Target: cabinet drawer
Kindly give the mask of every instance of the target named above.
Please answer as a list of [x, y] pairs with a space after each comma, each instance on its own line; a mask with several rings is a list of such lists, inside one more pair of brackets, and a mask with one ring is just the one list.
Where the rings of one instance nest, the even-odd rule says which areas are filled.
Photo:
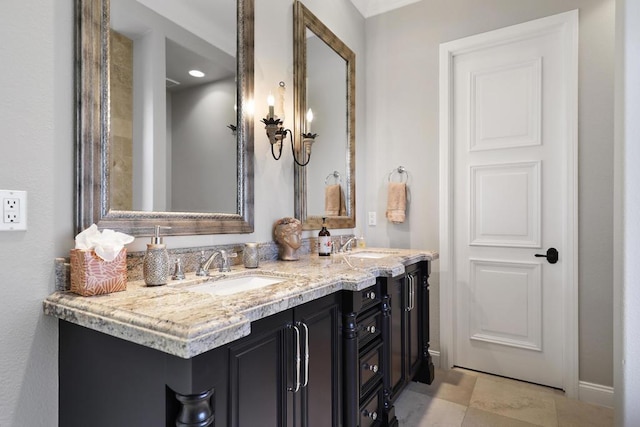
[[359, 361], [359, 374], [360, 396], [366, 395], [369, 390], [375, 388], [382, 379], [382, 366], [383, 354], [382, 356], [383, 342], [380, 340], [363, 351]]
[[362, 319], [358, 319], [357, 333], [359, 349], [381, 335], [382, 319], [382, 314], [380, 310], [372, 310], [371, 312], [364, 315]]
[[381, 418], [383, 407], [383, 398], [382, 387], [380, 386], [361, 404], [359, 418], [360, 418], [359, 427], [375, 427], [381, 425]]
[[381, 296], [381, 282], [378, 280], [375, 285], [359, 291], [345, 291], [343, 295], [343, 312], [348, 313], [362, 313], [374, 307], [380, 307], [382, 299]]
[[363, 290], [359, 291], [361, 297], [362, 303], [362, 307], [361, 311], [364, 311], [373, 306], [381, 302], [380, 291], [380, 287], [378, 283], [375, 285]]

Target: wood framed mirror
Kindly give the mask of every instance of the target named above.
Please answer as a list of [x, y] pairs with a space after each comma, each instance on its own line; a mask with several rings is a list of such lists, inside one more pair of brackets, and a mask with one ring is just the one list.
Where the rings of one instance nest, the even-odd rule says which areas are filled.
[[[222, 116], [222, 124], [216, 124], [217, 136], [201, 136], [210, 151], [193, 155], [190, 159], [207, 158], [203, 171], [195, 169], [194, 160], [183, 160], [182, 170], [171, 162], [188, 151], [183, 136], [164, 137], [159, 133], [143, 136], [151, 145], [138, 150], [133, 139], [133, 172], [120, 181], [139, 189], [132, 203], [122, 202], [113, 195], [121, 190], [114, 176], [118, 171], [118, 148], [114, 146], [114, 122], [119, 119], [120, 99], [116, 102], [111, 98], [112, 82], [120, 78], [112, 60], [120, 53], [112, 51], [111, 6], [127, 0], [76, 0], [76, 90], [77, 94], [76, 139], [76, 228], [78, 232], [93, 224], [137, 236], [152, 235], [154, 225], [170, 226], [163, 234], [176, 235], [249, 233], [254, 231], [253, 138], [253, 117], [248, 107], [253, 101], [254, 71], [254, 0], [197, 0], [201, 8], [192, 18], [206, 16], [202, 11], [228, 3], [225, 7], [236, 24], [225, 48], [208, 45], [208, 34], [215, 31], [214, 23], [199, 26], [199, 30], [192, 34], [182, 25], [190, 19], [184, 14], [167, 30], [147, 52], [168, 57], [178, 47], [186, 47], [191, 55], [207, 57], [211, 51], [235, 75], [224, 77], [236, 81], [226, 96], [228, 105], [214, 108], [200, 114], [212, 122]], [[134, 94], [154, 79], [161, 82], [154, 99], [143, 98], [141, 110], [133, 100], [132, 134], [139, 128], [174, 129], [179, 126], [169, 121], [169, 112], [176, 108], [160, 102], [170, 97], [169, 88], [169, 65], [162, 63], [157, 68], [134, 57]], [[136, 1], [136, 7], [179, 7], [180, 3], [153, 0]], [[213, 147], [224, 145], [221, 150], [230, 156], [224, 161], [232, 167], [223, 171], [221, 166], [214, 166], [214, 160], [219, 156]], [[197, 187], [203, 190], [192, 202], [177, 201], [176, 195], [192, 195]], [[219, 190], [228, 188], [225, 207], [203, 203], [217, 202], [223, 198]], [[163, 69], [168, 73], [155, 78], [143, 73], [147, 70]], [[150, 13], [158, 20], [171, 21], [157, 8]], [[137, 165], [152, 162], [152, 172], [136, 170]], [[149, 186], [139, 186], [139, 176], [145, 174]], [[150, 125], [147, 117], [154, 114], [162, 119]], [[164, 141], [164, 151], [153, 151], [159, 140]], [[181, 185], [168, 177], [179, 175], [183, 178]], [[146, 51], [137, 47], [134, 40], [134, 56]], [[136, 76], [142, 72], [142, 84], [136, 86]], [[171, 149], [166, 148], [168, 139], [172, 139]], [[197, 102], [187, 101], [186, 106], [194, 106]], [[220, 176], [211, 175], [212, 170], [220, 172]], [[161, 182], [168, 182], [164, 186], [156, 187]], [[135, 116], [139, 109], [143, 114]]]
[[[295, 216], [302, 221], [304, 229], [320, 229], [322, 218], [326, 216], [328, 229], [355, 228], [355, 53], [343, 42], [307, 8], [299, 0], [294, 3], [294, 135], [296, 147], [302, 147], [302, 133], [311, 132], [318, 134], [312, 147], [311, 158], [307, 167], [295, 166]], [[325, 195], [328, 185], [337, 185], [344, 196], [338, 215], [328, 215]], [[306, 120], [306, 114], [310, 108], [313, 112], [312, 130]], [[305, 159], [307, 153], [301, 153], [300, 158]]]

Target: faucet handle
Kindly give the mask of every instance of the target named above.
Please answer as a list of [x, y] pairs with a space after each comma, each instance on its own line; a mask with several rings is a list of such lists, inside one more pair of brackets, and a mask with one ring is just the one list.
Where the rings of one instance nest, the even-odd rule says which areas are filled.
[[218, 251], [223, 260], [223, 262], [227, 262], [228, 260], [228, 258], [233, 258], [237, 257], [237, 253], [235, 252], [228, 251], [223, 249], [218, 250]]
[[199, 276], [207, 276], [208, 272], [204, 267], [207, 261], [204, 251], [201, 251], [200, 257], [199, 260], [199, 264], [196, 271], [196, 275]]
[[230, 261], [229, 263], [229, 258], [233, 258], [237, 257], [237, 253], [233, 252], [228, 252], [225, 250], [220, 249], [219, 252], [222, 258], [222, 261], [219, 270], [221, 272], [227, 272], [231, 270]]
[[172, 277], [173, 280], [181, 280], [185, 279], [185, 275], [183, 269], [182, 263], [182, 259], [181, 258], [177, 258], [175, 262], [175, 266], [174, 273]]

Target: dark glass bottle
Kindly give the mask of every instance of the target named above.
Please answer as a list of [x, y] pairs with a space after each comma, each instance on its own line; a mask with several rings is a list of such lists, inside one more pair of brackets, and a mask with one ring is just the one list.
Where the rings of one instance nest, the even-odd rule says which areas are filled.
[[322, 227], [318, 235], [318, 252], [319, 256], [331, 256], [331, 240], [330, 233], [326, 227], [326, 218], [323, 217]]

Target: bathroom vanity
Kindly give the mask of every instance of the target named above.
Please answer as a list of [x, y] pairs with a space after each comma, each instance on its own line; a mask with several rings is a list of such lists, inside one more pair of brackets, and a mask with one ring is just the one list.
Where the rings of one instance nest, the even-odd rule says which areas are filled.
[[[428, 279], [431, 261], [437, 258], [437, 252], [387, 249], [368, 249], [327, 258], [314, 255], [302, 256], [299, 262], [263, 262], [258, 270], [236, 267], [230, 272], [203, 279], [187, 274], [187, 279], [151, 289], [142, 282], [130, 282], [125, 292], [87, 298], [64, 291], [54, 293], [44, 301], [45, 313], [59, 318], [59, 425], [70, 426], [376, 426], [397, 425], [393, 404], [404, 387], [412, 380], [429, 383], [433, 380], [433, 366], [429, 352], [429, 298]], [[244, 287], [256, 277], [271, 278], [263, 287], [237, 292], [220, 290], [240, 277]], [[212, 284], [201, 284], [202, 280], [213, 280]]]

